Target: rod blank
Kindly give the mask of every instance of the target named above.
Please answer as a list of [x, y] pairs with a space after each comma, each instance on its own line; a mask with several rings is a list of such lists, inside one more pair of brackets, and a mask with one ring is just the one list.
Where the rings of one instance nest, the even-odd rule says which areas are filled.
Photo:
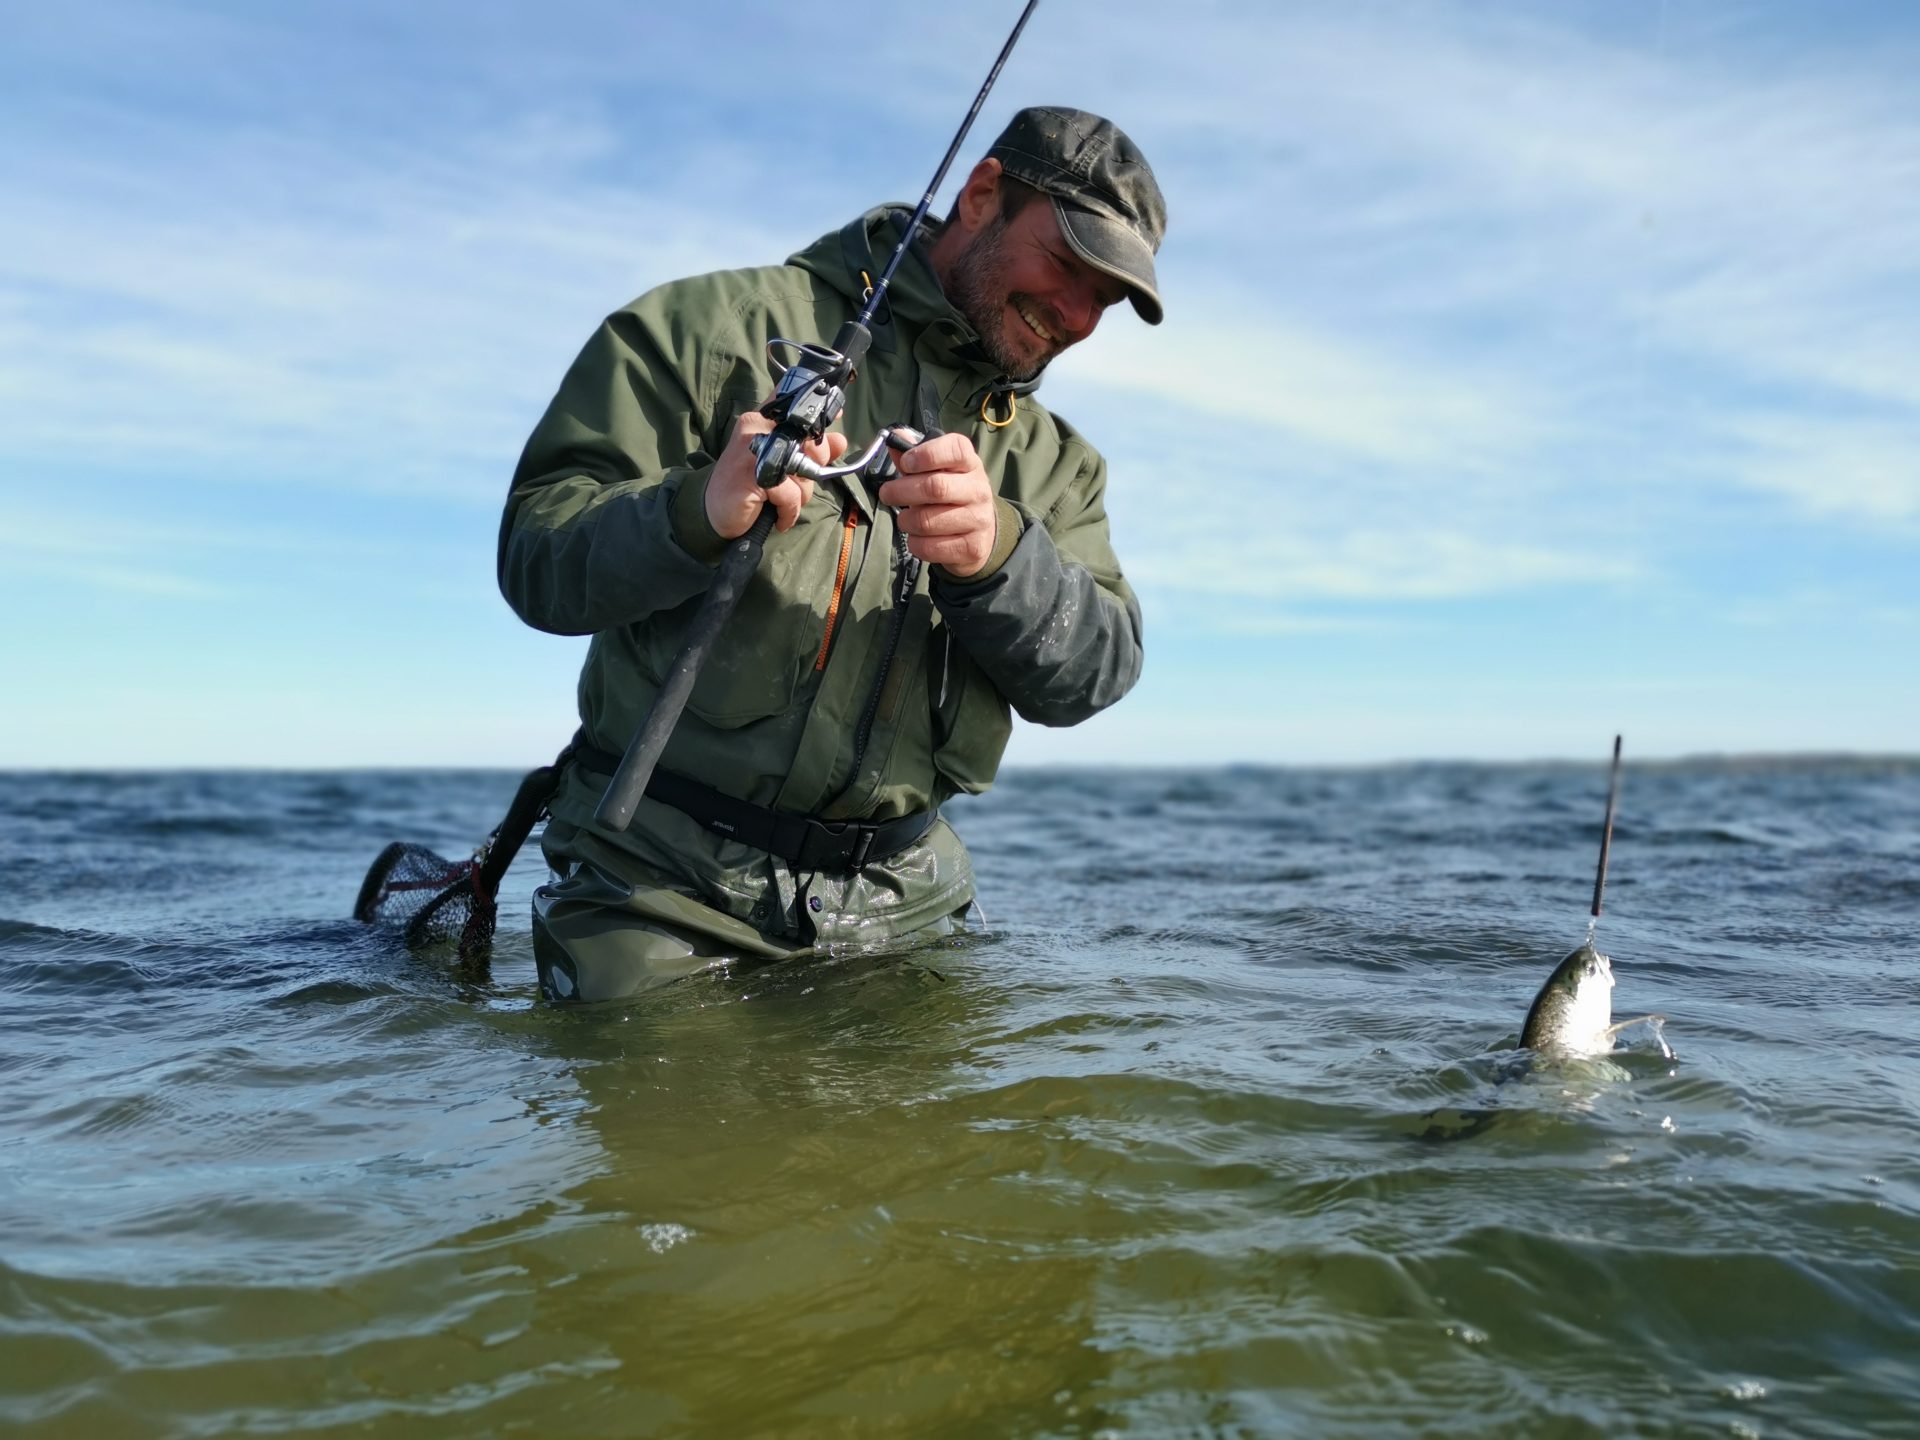
[[1622, 737], [1617, 734], [1614, 743], [1605, 817], [1590, 915], [1597, 918], [1601, 915], [1603, 898], [1607, 875], [1611, 838], [1619, 789]]

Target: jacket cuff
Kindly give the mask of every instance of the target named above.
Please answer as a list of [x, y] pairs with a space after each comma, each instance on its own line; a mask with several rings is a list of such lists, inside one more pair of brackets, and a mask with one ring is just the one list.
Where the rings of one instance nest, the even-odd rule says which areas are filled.
[[962, 586], [983, 583], [1005, 566], [1025, 531], [1025, 522], [1019, 510], [1003, 497], [995, 496], [996, 531], [994, 544], [987, 560], [981, 569], [966, 577], [956, 577], [942, 565], [932, 567], [946, 584]]
[[709, 564], [716, 563], [728, 544], [713, 528], [705, 510], [704, 498], [711, 467], [685, 471], [679, 477], [669, 510], [670, 526], [674, 539], [684, 551], [696, 559]]

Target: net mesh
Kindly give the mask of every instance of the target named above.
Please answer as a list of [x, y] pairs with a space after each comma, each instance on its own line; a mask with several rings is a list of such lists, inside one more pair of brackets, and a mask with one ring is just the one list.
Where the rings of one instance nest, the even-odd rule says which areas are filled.
[[400, 929], [410, 949], [457, 943], [461, 960], [471, 963], [484, 959], [495, 931], [495, 905], [490, 895], [483, 898], [475, 881], [485, 854], [453, 862], [422, 846], [394, 841], [377, 856], [363, 882], [353, 913], [358, 921]]
[[395, 841], [379, 853], [363, 880], [353, 912], [357, 921], [400, 929], [409, 948], [424, 948], [456, 942], [460, 960], [470, 968], [485, 969], [496, 927], [498, 889], [511, 862], [544, 814], [574, 747], [567, 746], [553, 764], [530, 772], [522, 779], [506, 816], [471, 858], [450, 861], [424, 846]]

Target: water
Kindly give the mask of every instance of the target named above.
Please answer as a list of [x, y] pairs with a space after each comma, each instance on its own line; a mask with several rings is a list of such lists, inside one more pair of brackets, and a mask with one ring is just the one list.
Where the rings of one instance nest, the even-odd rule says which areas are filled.
[[271, 1435], [1911, 1435], [1920, 1421], [1920, 762], [1628, 767], [1599, 941], [1617, 968], [1616, 1015], [1662, 1011], [1677, 1060], [1637, 1047], [1599, 1062], [1529, 1070], [1509, 1048], [1535, 989], [1584, 928], [1605, 789], [1601, 767], [1022, 774], [951, 813], [975, 847], [994, 934], [903, 957], [848, 957], [695, 980], [632, 1008], [560, 1013], [536, 1002], [524, 913], [534, 852], [513, 872], [493, 976], [465, 981], [344, 918], [365, 865], [393, 837], [459, 854], [498, 817], [516, 777], [490, 774], [0, 776], [0, 1430], [16, 1436]]

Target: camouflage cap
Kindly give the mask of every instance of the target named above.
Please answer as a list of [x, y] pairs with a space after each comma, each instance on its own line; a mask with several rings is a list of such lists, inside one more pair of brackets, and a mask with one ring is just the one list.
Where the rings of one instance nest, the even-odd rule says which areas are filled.
[[1111, 122], [1086, 112], [1063, 107], [1041, 106], [1020, 110], [987, 153], [999, 161], [1005, 173], [1050, 195], [1068, 245], [1089, 265], [1126, 283], [1135, 309], [1149, 324], [1159, 324], [1164, 314], [1155, 278], [1154, 257], [1165, 233], [1166, 206], [1152, 171], [1137, 147]]

